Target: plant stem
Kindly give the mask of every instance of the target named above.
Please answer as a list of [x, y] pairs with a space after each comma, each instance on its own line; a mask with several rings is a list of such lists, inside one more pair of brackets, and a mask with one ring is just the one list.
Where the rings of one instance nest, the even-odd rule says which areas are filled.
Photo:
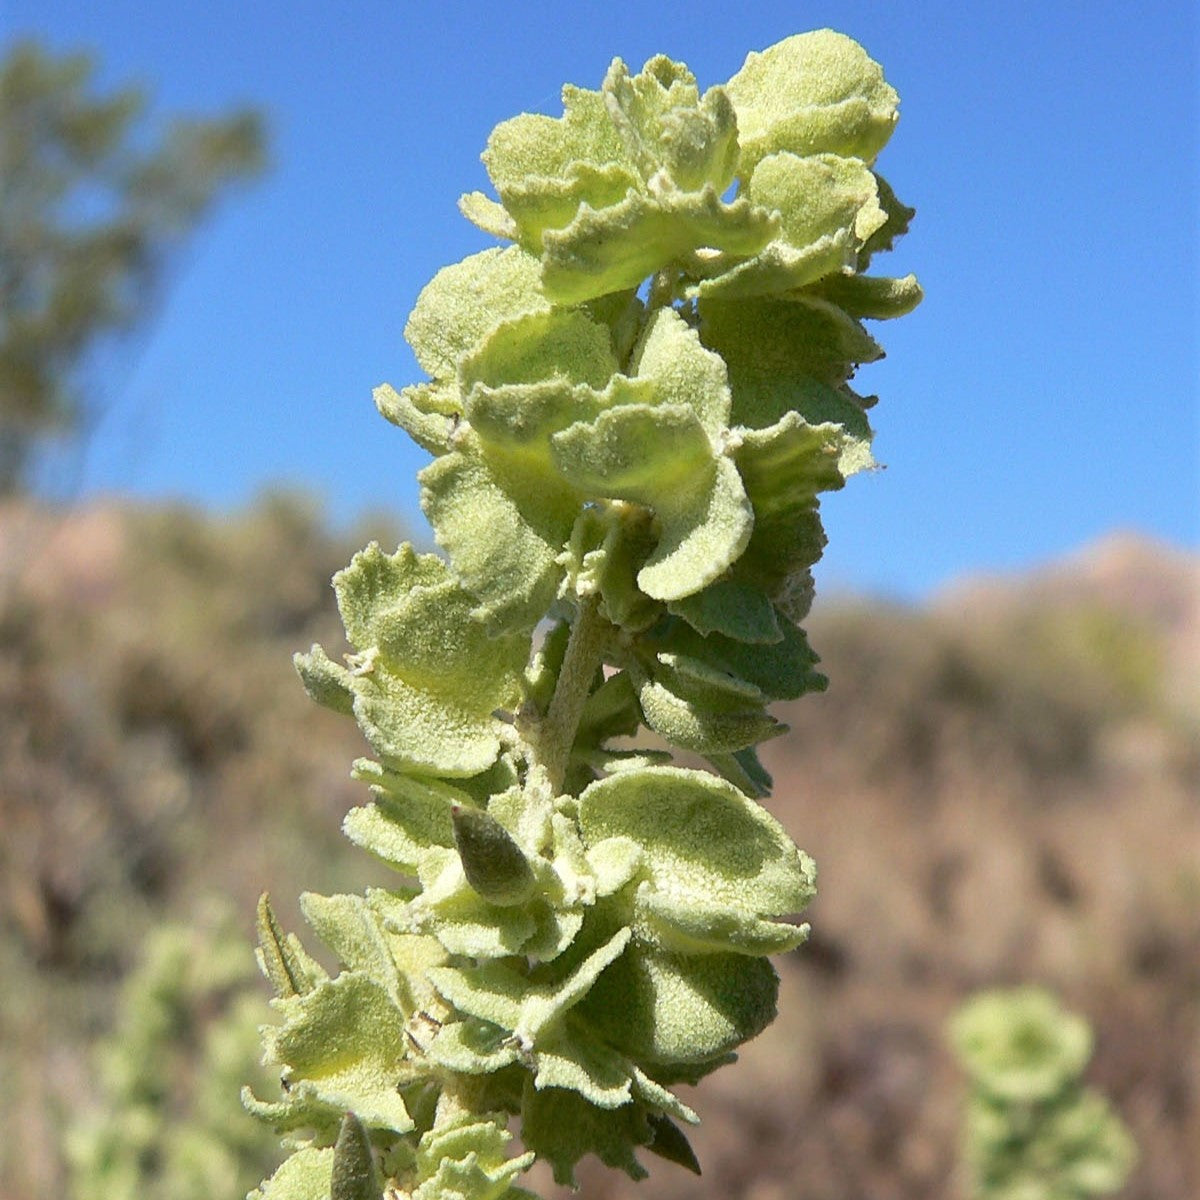
[[596, 670], [602, 665], [612, 627], [598, 612], [598, 596], [580, 598], [576, 618], [571, 631], [555, 690], [545, 717], [538, 727], [535, 738], [535, 754], [554, 794], [559, 794], [563, 787], [570, 753]]
[[678, 271], [671, 268], [663, 268], [652, 277], [647, 307], [648, 313], [673, 303], [675, 296], [675, 289], [678, 278]]

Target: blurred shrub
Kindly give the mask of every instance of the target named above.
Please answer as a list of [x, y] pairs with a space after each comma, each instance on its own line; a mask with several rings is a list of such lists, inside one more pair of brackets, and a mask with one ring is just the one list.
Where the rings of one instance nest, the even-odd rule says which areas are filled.
[[266, 1083], [267, 1071], [258, 1064], [258, 1024], [262, 1015], [262, 991], [243, 932], [228, 920], [210, 918], [192, 927], [170, 923], [157, 929], [147, 943], [142, 961], [123, 987], [115, 1030], [101, 1042], [94, 1057], [100, 1085], [92, 1110], [74, 1113], [66, 1138], [71, 1197], [75, 1200], [209, 1200], [220, 1197], [236, 1200], [276, 1165], [280, 1153], [275, 1135], [243, 1111], [238, 1101], [240, 1088], [250, 1079]]
[[785, 715], [796, 731], [782, 748], [794, 761], [810, 760], [820, 745], [826, 761], [842, 761], [850, 772], [918, 793], [931, 782], [983, 770], [1019, 794], [1042, 793], [1066, 777], [1084, 781], [1105, 766], [1100, 754], [1108, 732], [1136, 715], [1171, 724], [1163, 703], [1168, 667], [1161, 631], [1091, 599], [1030, 609], [1017, 604], [942, 611], [845, 603], [813, 613], [812, 640], [833, 683], [826, 695], [795, 704]]
[[1117, 1191], [1125, 1181], [1137, 1155], [1130, 1135], [1102, 1095], [1083, 1086], [1080, 1079], [1092, 1052], [1092, 1033], [1083, 1018], [1063, 1011], [1050, 993], [1031, 988], [982, 993], [959, 1009], [950, 1026], [950, 1039], [971, 1084], [966, 1111], [964, 1148], [969, 1200], [1083, 1200]]

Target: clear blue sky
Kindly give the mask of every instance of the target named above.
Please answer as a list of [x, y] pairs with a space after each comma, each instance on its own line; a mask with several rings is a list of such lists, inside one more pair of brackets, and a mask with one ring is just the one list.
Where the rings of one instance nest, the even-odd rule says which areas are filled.
[[414, 475], [425, 456], [375, 414], [369, 391], [382, 380], [400, 385], [420, 377], [401, 332], [415, 295], [436, 269], [488, 244], [455, 210], [458, 194], [487, 184], [477, 157], [493, 124], [522, 110], [558, 113], [562, 82], [596, 87], [613, 55], [637, 66], [659, 50], [687, 62], [704, 86], [729, 78], [749, 51], [801, 30], [829, 25], [861, 40], [902, 95], [902, 121], [879, 167], [919, 216], [887, 270], [919, 273], [928, 297], [913, 316], [878, 327], [889, 359], [860, 373], [862, 386], [883, 396], [873, 415], [884, 473], [856, 480], [824, 504], [830, 541], [823, 581], [913, 597], [962, 572], [1040, 563], [1115, 528], [1135, 528], [1194, 549], [1200, 541], [1197, 208], [1197, 9], [1192, 1], [886, 4], [873, 2], [588, 4], [268, 1], [155, 4], [131, 0], [0, 0], [0, 37], [39, 36], [55, 49], [94, 48], [107, 82], [144, 81], [164, 111], [214, 112], [241, 101], [262, 105], [272, 121], [274, 170], [263, 183], [231, 200], [194, 243], [152, 333], [122, 352], [101, 382], [106, 415], [80, 467], [77, 491], [182, 496], [220, 507], [240, 504], [269, 482], [304, 482], [340, 521], [367, 507], [396, 507], [423, 533]]

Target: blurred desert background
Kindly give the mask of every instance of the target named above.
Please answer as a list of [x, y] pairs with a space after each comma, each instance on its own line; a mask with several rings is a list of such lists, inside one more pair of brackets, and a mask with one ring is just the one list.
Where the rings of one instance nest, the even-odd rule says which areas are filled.
[[[1129, 1124], [1141, 1152], [1125, 1200], [1196, 1200], [1200, 1175], [1200, 560], [1162, 545], [1121, 533], [1026, 575], [965, 579], [917, 607], [825, 594], [808, 624], [831, 687], [786, 709], [792, 732], [765, 749], [777, 785], [771, 807], [820, 868], [811, 942], [782, 962], [781, 1017], [736, 1064], [704, 1081], [693, 1100], [704, 1121], [694, 1138], [703, 1178], [646, 1155], [652, 1178], [638, 1187], [591, 1162], [581, 1173], [582, 1196], [775, 1200], [949, 1200], [960, 1195], [957, 1171], [962, 1082], [945, 1045], [944, 1024], [958, 1003], [983, 986], [1045, 984], [1093, 1024], [1097, 1048], [1088, 1076]], [[68, 1173], [67, 1150], [113, 1103], [112, 1069], [97, 1048], [120, 1025], [122, 990], [163, 921], [202, 924], [222, 905], [235, 929], [233, 977], [249, 978], [254, 902], [267, 889], [286, 924], [297, 928], [299, 891], [359, 891], [387, 874], [339, 835], [342, 814], [366, 795], [347, 770], [361, 748], [354, 726], [307, 701], [289, 658], [315, 640], [341, 645], [329, 578], [369, 536], [394, 545], [405, 532], [381, 519], [335, 535], [306, 498], [280, 492], [225, 518], [182, 507], [97, 502], [58, 509], [16, 498], [0, 507], [0, 1081], [5, 1099], [0, 1179], [1, 1200], [83, 1195]], [[167, 1121], [193, 1121], [206, 1062], [194, 1023], [214, 1025], [246, 987], [266, 1001], [265, 982], [215, 988], [163, 1036], [171, 1047], [169, 1086], [151, 1098]], [[230, 1081], [260, 1073], [248, 1045], [223, 1060]], [[245, 1170], [270, 1169], [269, 1157], [245, 1134]], [[223, 1091], [232, 1123], [242, 1120], [234, 1082]]]

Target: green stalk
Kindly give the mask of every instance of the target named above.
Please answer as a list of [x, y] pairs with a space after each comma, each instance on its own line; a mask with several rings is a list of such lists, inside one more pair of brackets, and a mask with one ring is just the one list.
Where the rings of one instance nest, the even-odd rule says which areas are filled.
[[613, 627], [598, 612], [598, 597], [590, 596], [580, 600], [554, 693], [545, 717], [536, 727], [532, 735], [535, 760], [544, 773], [553, 795], [562, 792], [570, 754], [596, 671], [603, 663]]
[[646, 312], [647, 319], [657, 308], [668, 306], [674, 302], [678, 280], [678, 270], [669, 267], [661, 270], [652, 277]]

